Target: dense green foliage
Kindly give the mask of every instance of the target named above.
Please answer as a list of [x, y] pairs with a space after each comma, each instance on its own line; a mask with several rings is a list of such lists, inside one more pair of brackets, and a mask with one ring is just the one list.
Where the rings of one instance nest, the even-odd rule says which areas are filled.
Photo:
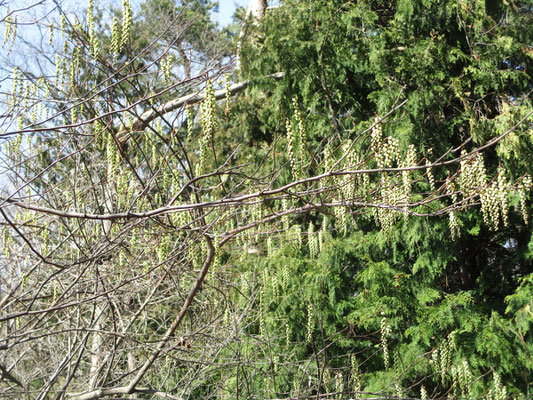
[[[452, 240], [446, 218], [416, 219], [396, 223], [393, 233], [384, 234], [364, 216], [353, 215], [353, 224], [345, 238], [333, 229], [318, 260], [283, 246], [265, 261], [259, 273], [270, 277], [260, 283], [268, 299], [261, 313], [274, 354], [284, 354], [284, 361], [296, 360], [326, 371], [342, 371], [346, 381], [351, 369], [351, 354], [361, 361], [362, 387], [369, 392], [395, 391], [395, 383], [406, 390], [403, 395], [419, 397], [421, 384], [433, 395], [446, 395], [452, 384], [452, 367], [466, 361], [476, 381], [470, 394], [476, 398], [486, 394], [496, 373], [512, 396], [532, 394], [533, 336], [531, 323], [532, 233], [518, 213], [513, 213], [507, 226], [496, 231], [484, 224], [477, 209], [457, 211], [461, 238]], [[267, 15], [241, 54], [245, 76], [257, 81], [255, 94], [241, 101], [244, 114], [235, 126], [242, 133], [244, 123], [253, 153], [255, 144], [271, 140], [285, 117], [293, 113], [292, 97], [296, 96], [305, 114], [311, 149], [329, 141], [334, 147], [371, 124], [374, 114], [383, 115], [402, 100], [408, 100], [394, 119], [384, 124], [383, 131], [397, 138], [402, 146], [412, 143], [431, 160], [433, 154], [442, 154], [453, 147], [458, 152], [471, 149], [501, 134], [531, 111], [532, 30], [525, 27], [533, 21], [531, 6], [524, 2], [417, 1], [342, 2], [338, 1], [287, 2]], [[497, 144], [485, 160], [486, 169], [494, 173], [501, 166], [513, 180], [533, 171], [531, 126], [526, 124]], [[456, 344], [444, 378], [432, 373], [431, 360], [453, 332]], [[380, 344], [380, 324], [384, 315], [391, 327], [389, 370], [375, 353]], [[316, 320], [311, 343], [306, 344], [307, 304], [314, 305]], [[288, 267], [293, 280], [274, 294], [266, 282], [281, 282], [283, 269]], [[289, 394], [291, 385], [278, 376], [277, 397]], [[285, 78], [275, 82], [259, 78], [277, 71], [285, 71]], [[290, 350], [284, 350], [283, 324], [288, 324], [291, 335]], [[437, 187], [447, 178], [444, 171], [436, 176]], [[422, 180], [418, 184], [429, 190], [429, 185]], [[310, 219], [299, 220], [306, 227]], [[297, 378], [297, 366], [290, 373]]]

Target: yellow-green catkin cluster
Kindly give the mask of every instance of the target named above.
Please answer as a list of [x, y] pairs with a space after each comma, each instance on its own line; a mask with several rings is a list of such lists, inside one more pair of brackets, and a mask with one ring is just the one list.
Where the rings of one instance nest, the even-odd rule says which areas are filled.
[[453, 384], [453, 389], [454, 387], [456, 397], [466, 399], [472, 399], [472, 391], [471, 391], [474, 378], [470, 370], [468, 362], [464, 359], [463, 362], [456, 366], [453, 366], [451, 370], [452, 374]]
[[310, 255], [311, 258], [315, 258], [318, 256], [319, 248], [318, 240], [317, 235], [314, 230], [314, 226], [312, 222], [309, 224], [308, 231], [308, 243]]
[[451, 210], [449, 214], [449, 223], [452, 240], [456, 240], [460, 236], [460, 232], [459, 225], [455, 211]]
[[301, 383], [302, 379], [301, 375], [297, 373], [294, 374], [294, 375], [292, 387], [293, 387], [292, 393], [292, 397], [299, 398], [300, 396]]
[[344, 385], [342, 373], [341, 371], [337, 371], [335, 375], [335, 393], [339, 393], [339, 394], [343, 393], [344, 389]]
[[443, 386], [444, 386], [448, 370], [452, 367], [452, 361], [453, 355], [455, 348], [455, 332], [451, 332], [439, 345], [433, 352], [430, 362], [434, 368], [436, 372], [440, 375]]
[[171, 54], [167, 54], [161, 61], [161, 71], [166, 84], [169, 85], [171, 81], [171, 77], [172, 63], [173, 63]]
[[[407, 193], [406, 189], [410, 189], [409, 175], [405, 174], [406, 184], [396, 185], [390, 172], [383, 172], [380, 177], [381, 199], [381, 207], [373, 208], [373, 213], [376, 223], [381, 225], [383, 231], [387, 233], [392, 231], [393, 226], [397, 219], [399, 214], [397, 210], [402, 202], [404, 205], [404, 216], [406, 212], [405, 206], [410, 195], [410, 190]], [[377, 115], [374, 120], [374, 125], [371, 132], [371, 151], [373, 152], [378, 168], [392, 168], [397, 162], [401, 167], [400, 156], [399, 139], [388, 136], [385, 140], [382, 136], [382, 128]]]
[[215, 114], [216, 100], [213, 86], [211, 81], [207, 80], [205, 99], [201, 106], [202, 118], [202, 137], [200, 141], [200, 160], [198, 166], [197, 174], [200, 175], [204, 173], [208, 149], [211, 144], [212, 143], [216, 126]]
[[387, 318], [383, 315], [380, 326], [381, 340], [382, 347], [384, 359], [384, 364], [386, 369], [390, 368], [389, 367], [389, 361], [388, 342], [387, 338], [390, 334], [391, 332], [391, 328], [387, 321]]
[[191, 218], [189, 212], [183, 211], [179, 212], [177, 212], [172, 214], [172, 220], [175, 226], [179, 228], [181, 228], [178, 233], [179, 235], [183, 235], [185, 232], [184, 230], [191, 221]]
[[227, 116], [230, 116], [231, 106], [231, 100], [230, 77], [228, 73], [225, 77], [225, 112]]
[[506, 387], [501, 384], [501, 380], [499, 374], [495, 372], [494, 371], [493, 380], [493, 386], [489, 391], [488, 395], [487, 396], [487, 400], [506, 400], [507, 398], [507, 392]]
[[63, 13], [60, 18], [60, 25], [61, 37], [64, 39], [67, 26], [67, 20], [65, 15]]
[[57, 301], [59, 293], [59, 286], [57, 282], [54, 282], [53, 288], [52, 299], [52, 303], [55, 303]]
[[3, 44], [1, 45], [5, 46], [5, 44], [10, 40], [12, 33], [13, 29], [13, 20], [10, 14], [4, 19], [5, 29]]
[[380, 180], [382, 201], [382, 207], [376, 208], [373, 211], [374, 216], [376, 223], [381, 225], [383, 231], [386, 233], [392, 232], [394, 225], [397, 220], [400, 212], [397, 210], [402, 202], [403, 194], [403, 187], [395, 184], [390, 174], [383, 173]]
[[[328, 173], [332, 171], [335, 162], [334, 157], [334, 155], [330, 145], [326, 145], [323, 151], [323, 157], [324, 173]], [[320, 185], [324, 185], [326, 181], [322, 180]], [[326, 180], [330, 182], [330, 179]]]
[[[5, 34], [3, 43], [3, 47], [8, 41], [10, 42], [9, 47], [7, 53], [7, 55], [9, 55], [13, 48], [16, 37], [17, 31], [17, 16], [13, 17], [9, 15], [5, 18]], [[8, 13], [9, 14], [9, 10]]]
[[106, 158], [108, 169], [109, 174], [108, 179], [114, 180], [117, 176], [118, 171], [118, 167], [120, 164], [120, 154], [114, 141], [111, 133], [108, 133], [106, 143]]
[[115, 63], [122, 49], [122, 40], [120, 28], [120, 25], [117, 18], [113, 17], [111, 33], [111, 52], [113, 56], [113, 63]]
[[269, 258], [273, 256], [274, 248], [273, 240], [271, 236], [270, 235], [267, 239], [266, 246], [267, 244], [267, 254]]
[[[482, 156], [477, 153], [472, 156], [461, 161], [460, 166], [461, 171], [460, 182], [461, 190], [463, 197], [463, 203], [467, 205], [473, 202], [476, 195], [477, 195], [485, 188], [487, 179], [485, 168]], [[463, 150], [461, 156], [465, 156], [467, 151]]]
[[400, 155], [399, 140], [390, 136], [388, 136], [383, 142], [382, 140], [381, 148], [379, 152], [375, 154], [377, 164], [379, 168], [389, 168], [393, 167], [394, 161], [398, 160]]
[[[481, 203], [481, 207], [484, 220], [491, 230], [498, 230], [501, 221], [505, 227], [508, 223], [509, 202], [508, 197], [510, 186], [503, 170], [500, 167], [497, 177], [491, 183], [487, 185], [487, 177], [482, 156], [477, 153], [461, 162], [461, 190], [464, 198], [463, 203], [466, 205], [472, 203], [475, 197], [479, 196]], [[467, 155], [464, 150], [462, 156]]]
[[296, 120], [296, 125], [288, 118], [286, 122], [288, 154], [292, 173], [295, 179], [302, 179], [302, 172], [301, 168], [305, 160], [305, 151], [307, 143], [307, 133], [305, 121], [302, 113], [300, 109], [296, 98], [293, 98], [294, 116]]
[[10, 106], [12, 109], [17, 105], [19, 101], [19, 97], [18, 96], [20, 91], [23, 86], [22, 77], [22, 75], [18, 67], [14, 67], [13, 69], [12, 88], [12, 96], [10, 97], [11, 101], [10, 102]]
[[240, 291], [244, 299], [247, 299], [250, 291], [250, 275], [251, 275], [250, 271], [244, 272], [246, 273], [241, 274], [239, 288], [240, 286]]
[[335, 208], [334, 206], [335, 224], [338, 232], [342, 234], [345, 237], [348, 232], [348, 211], [346, 206], [336, 206]]
[[122, 32], [120, 44], [120, 48], [119, 52], [125, 47], [129, 40], [131, 31], [132, 19], [132, 10], [130, 2], [127, 0], [123, 0], [122, 5], [123, 20], [122, 21]]
[[295, 179], [299, 179], [300, 175], [298, 169], [296, 154], [296, 133], [292, 121], [288, 119], [286, 122], [287, 138], [287, 147], [290, 165], [293, 176]]
[[66, 61], [59, 55], [56, 55], [55, 62], [55, 69], [56, 85], [60, 87], [61, 87], [65, 86], [67, 79], [68, 76], [67, 65]]
[[[408, 207], [410, 199], [412, 186], [412, 171], [408, 170], [404, 170], [402, 173], [402, 195], [401, 201], [404, 205], [403, 209], [404, 211], [404, 220], [407, 221], [409, 215], [408, 211]], [[401, 163], [401, 167], [404, 168], [414, 167], [416, 164], [416, 153], [414, 145], [409, 145], [404, 158]]]
[[262, 227], [263, 229], [262, 223], [264, 215], [263, 210], [264, 212], [262, 205], [260, 204], [255, 204], [251, 207], [251, 211], [250, 213], [251, 221], [249, 222], [255, 222], [257, 223], [254, 230], [253, 231], [254, 236], [254, 240], [257, 239], [262, 232]]
[[117, 179], [118, 184], [117, 186], [117, 190], [119, 209], [124, 209], [129, 208], [131, 204], [133, 204], [136, 196], [135, 179], [134, 175], [130, 169], [124, 169]]
[[305, 151], [307, 147], [307, 133], [306, 124], [303, 115], [301, 111], [296, 96], [292, 100], [294, 111], [294, 115], [298, 125], [298, 131], [299, 149], [300, 149], [299, 153], [299, 157], [303, 162], [305, 159]]
[[[18, 133], [11, 142], [9, 151], [10, 155], [15, 161], [16, 164], [18, 165], [21, 154], [22, 133]], [[17, 130], [22, 130], [23, 126], [21, 119], [20, 117], [18, 120], [17, 118]], [[18, 169], [18, 166], [15, 168]]]
[[500, 224], [500, 220], [503, 222], [504, 226], [508, 226], [508, 218], [509, 204], [508, 195], [510, 186], [502, 169], [500, 169], [497, 178], [487, 187], [480, 193], [481, 206], [484, 222], [488, 225], [490, 230], [497, 230]]
[[[345, 155], [345, 165], [344, 167], [346, 171], [350, 171], [354, 169], [358, 163], [358, 158], [354, 148], [353, 141], [347, 140], [343, 147], [343, 152]], [[343, 180], [342, 193], [345, 200], [353, 199], [355, 193], [357, 181], [355, 176], [350, 174], [345, 174]]]
[[[459, 224], [454, 210], [452, 209], [449, 213], [449, 223], [452, 239], [453, 240], [460, 236]], [[456, 189], [455, 183], [448, 178], [446, 186], [447, 190], [447, 194], [451, 197], [452, 201], [452, 208], [458, 201], [458, 197]]]
[[427, 390], [426, 392], [425, 386], [422, 385], [420, 389], [420, 398], [423, 400], [427, 400], [429, 398], [428, 395]]
[[307, 322], [307, 336], [306, 334], [307, 343], [311, 343], [312, 339], [312, 336], [314, 328], [314, 309], [313, 305], [310, 301], [307, 307], [307, 317], [308, 315]]
[[361, 374], [359, 368], [359, 364], [357, 359], [355, 355], [351, 355], [351, 373], [350, 377], [353, 393], [354, 391], [354, 399], [362, 398], [361, 397], [361, 392], [360, 394], [362, 387], [361, 378]]
[[[119, 258], [118, 262], [119, 270], [119, 275], [122, 275], [126, 267], [128, 262], [126, 253], [124, 250], [120, 250], [119, 253]], [[160, 255], [158, 250], [158, 255], [159, 261], [160, 263], [162, 258], [164, 260], [165, 257]]]
[[374, 119], [374, 121], [373, 126], [371, 132], [371, 150], [373, 154], [376, 154], [380, 152], [381, 147], [383, 139], [382, 136], [382, 127], [380, 121], [379, 123], [380, 119], [377, 115]]
[[[65, 39], [65, 37], [67, 30], [67, 19], [64, 14], [63, 16], [62, 14], [60, 23], [61, 35], [62, 39]], [[62, 50], [64, 54], [68, 54], [70, 41], [66, 40], [63, 40], [63, 46]], [[81, 31], [81, 28], [79, 28], [78, 31]]]
[[280, 293], [280, 282], [277, 274], [274, 274], [271, 279], [271, 283], [272, 293], [273, 297], [275, 298], [279, 297]]
[[372, 131], [370, 135], [370, 148], [376, 160], [376, 162], [379, 168], [391, 168], [395, 160], [399, 159], [400, 155], [400, 143], [397, 138], [390, 136], [383, 140], [383, 130], [379, 121], [380, 118], [377, 115], [374, 119], [374, 126], [372, 127]]
[[[281, 218], [283, 229], [286, 232], [288, 232], [290, 227], [290, 223], [289, 216], [287, 215], [283, 215]], [[282, 209], [282, 211], [288, 211], [290, 208], [288, 199], [282, 199], [281, 205]]]
[[370, 176], [368, 173], [364, 173], [359, 180], [360, 183], [359, 188], [359, 193], [363, 195], [363, 196], [367, 196], [370, 192], [371, 191], [370, 184]]
[[330, 382], [331, 382], [331, 369], [326, 367], [325, 369], [324, 367], [322, 379], [325, 387], [329, 390], [327, 387], [328, 387]]
[[188, 249], [188, 253], [189, 259], [194, 269], [199, 269], [201, 266], [203, 261], [202, 258], [202, 249], [201, 245], [195, 244], [191, 245], [190, 245]]
[[[69, 85], [71, 90], [74, 90], [76, 87], [76, 79], [79, 73], [81, 66], [81, 55], [82, 51], [80, 46], [76, 46], [73, 51], [71, 60], [70, 64]], [[73, 106], [73, 110], [75, 109]]]
[[430, 192], [433, 193], [436, 191], [436, 187], [435, 180], [431, 167], [430, 168], [431, 163], [430, 161], [426, 159], [425, 166], [426, 164], [426, 174], [428, 181], [430, 189]]
[[303, 238], [301, 226], [299, 224], [294, 226], [295, 233], [297, 241], [298, 246], [301, 248], [303, 244]]
[[[404, 397], [402, 388], [398, 380], [394, 383], [396, 393], [396, 397], [400, 399]], [[395, 376], [397, 376], [399, 375], [395, 373]]]
[[216, 275], [221, 265], [221, 253], [220, 238], [220, 234], [216, 233], [215, 232], [213, 241], [214, 255], [212, 269], [212, 275]]
[[281, 281], [282, 287], [285, 291], [286, 290], [289, 288], [290, 280], [290, 275], [289, 268], [287, 264], [285, 264], [282, 269], [282, 277]]
[[527, 190], [532, 187], [533, 184], [531, 176], [527, 173], [522, 179], [522, 183], [518, 186], [519, 200], [519, 206], [521, 214], [526, 224], [528, 224], [529, 220], [529, 214], [526, 203], [527, 199]]
[[54, 34], [54, 28], [53, 24], [49, 24], [49, 35], [48, 44], [51, 45], [53, 44]]
[[[21, 276], [21, 289], [22, 287], [23, 291], [27, 284], [29, 279], [29, 275], [23, 272]], [[17, 320], [17, 324], [19, 321], [20, 320]]]
[[87, 10], [87, 23], [89, 39], [90, 52], [95, 59], [99, 55], [100, 45], [96, 35], [95, 23], [94, 14], [94, 0], [89, 0]]

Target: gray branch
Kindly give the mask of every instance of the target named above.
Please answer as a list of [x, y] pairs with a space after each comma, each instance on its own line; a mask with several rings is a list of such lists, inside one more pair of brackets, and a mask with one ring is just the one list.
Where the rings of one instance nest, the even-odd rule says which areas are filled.
[[[142, 130], [152, 121], [158, 117], [184, 106], [199, 103], [205, 99], [205, 93], [193, 93], [168, 102], [154, 109], [151, 109], [141, 114], [131, 127], [127, 128], [123, 127], [117, 135], [118, 138], [127, 136], [130, 131], [137, 131]], [[250, 82], [248, 79], [234, 84], [230, 86], [229, 91], [232, 96], [241, 92], [248, 86]], [[218, 100], [225, 98], [226, 94], [226, 88], [215, 91], [215, 99]], [[267, 76], [273, 79], [279, 79], [285, 76], [285, 72], [278, 72]]]

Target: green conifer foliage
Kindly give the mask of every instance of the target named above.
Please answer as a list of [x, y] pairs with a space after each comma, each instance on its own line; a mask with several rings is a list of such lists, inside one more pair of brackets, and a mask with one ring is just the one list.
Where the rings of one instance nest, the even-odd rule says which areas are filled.
[[[531, 229], [527, 226], [529, 201], [519, 188], [530, 187], [533, 143], [528, 132], [531, 119], [531, 29], [523, 29], [533, 16], [527, 2], [405, 1], [380, 2], [286, 1], [282, 7], [268, 12], [257, 34], [261, 39], [243, 48], [241, 62], [245, 76], [256, 82], [254, 93], [264, 107], [240, 108], [251, 117], [245, 121], [252, 143], [274, 140], [279, 115], [292, 115], [291, 99], [298, 98], [306, 123], [306, 146], [315, 158], [324, 158], [321, 167], [303, 166], [307, 173], [328, 171], [343, 155], [337, 150], [350, 145], [354, 150], [353, 160], [364, 160], [372, 150], [376, 168], [427, 165], [466, 153], [489, 142], [494, 145], [483, 156], [476, 153], [463, 159], [458, 168], [433, 168], [400, 176], [385, 173], [361, 176], [354, 191], [378, 193], [391, 204], [421, 199], [420, 192], [431, 193], [433, 199], [418, 209], [424, 214], [452, 203], [440, 197], [447, 193], [454, 204], [442, 217], [430, 219], [400, 219], [401, 213], [383, 208], [362, 212], [351, 208], [353, 222], [345, 239], [342, 227], [332, 230], [315, 262], [305, 251], [283, 250], [284, 257], [270, 257], [265, 269], [280, 268], [285, 265], [299, 266], [305, 279], [296, 283], [302, 300], [314, 295], [313, 305], [322, 330], [315, 330], [312, 342], [306, 339], [306, 303], [293, 298], [290, 307], [273, 303], [272, 315], [294, 320], [291, 333], [314, 345], [294, 349], [294, 357], [348, 369], [351, 354], [368, 361], [358, 369], [357, 387], [370, 392], [397, 391], [413, 397], [450, 393], [477, 398], [505, 393], [528, 395], [533, 372], [528, 355], [532, 348], [530, 301]], [[376, 126], [363, 138], [357, 136], [405, 99], [395, 116]], [[387, 342], [389, 370], [372, 351], [384, 347], [383, 337]], [[282, 80], [268, 81], [260, 78], [278, 71], [286, 72]], [[389, 337], [379, 334], [384, 317], [391, 328]], [[312, 390], [311, 379], [300, 381], [299, 390]], [[525, 118], [529, 121], [512, 133], [507, 129]], [[342, 226], [341, 213], [335, 210], [335, 226]], [[294, 164], [293, 144], [289, 141], [290, 157], [285, 161]], [[401, 379], [394, 378], [394, 368], [402, 370]], [[404, 179], [403, 192], [393, 191]], [[426, 159], [413, 158], [414, 151]], [[509, 205], [519, 206], [507, 212]], [[373, 212], [376, 224], [368, 216]]]

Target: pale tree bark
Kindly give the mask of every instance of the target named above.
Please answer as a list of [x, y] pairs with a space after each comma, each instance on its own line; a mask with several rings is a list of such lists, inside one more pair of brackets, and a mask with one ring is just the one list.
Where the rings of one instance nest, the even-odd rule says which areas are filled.
[[[105, 305], [96, 299], [94, 314], [96, 319], [94, 327], [93, 339], [91, 345], [91, 355], [90, 376], [88, 388], [91, 390], [97, 389], [98, 384], [99, 373], [102, 368], [103, 352], [104, 339], [101, 333], [103, 327], [102, 322], [104, 319]], [[109, 162], [106, 169], [107, 181], [105, 188], [105, 205], [106, 211], [112, 213], [114, 208], [113, 205], [113, 166]], [[99, 278], [98, 267], [95, 270], [96, 275], [95, 280], [95, 295], [104, 290], [102, 289], [103, 281], [101, 283]], [[111, 236], [111, 221], [103, 221], [103, 230], [108, 240]], [[107, 261], [101, 266], [107, 270], [111, 270], [113, 267]]]
[[95, 307], [95, 318], [97, 318], [97, 321], [94, 325], [95, 332], [93, 335], [93, 339], [91, 345], [91, 361], [89, 386], [91, 389], [95, 389], [98, 383], [98, 379], [99, 373], [102, 357], [102, 352], [103, 338], [100, 332], [102, 328], [101, 319], [104, 311], [102, 303], [97, 303]]
[[[266, 10], [268, 6], [267, 0], [251, 0], [247, 8], [246, 15], [246, 19], [252, 19], [252, 23], [256, 24], [263, 19]], [[240, 32], [239, 37], [239, 43], [237, 52], [236, 65], [237, 70], [241, 70], [240, 55], [240, 51], [241, 43], [245, 38], [246, 33], [245, 29], [245, 25], [243, 25]]]
[[[150, 109], [142, 113], [130, 127], [121, 126], [116, 138], [122, 143], [126, 142], [130, 137], [131, 132], [135, 132], [142, 131], [151, 122], [157, 118], [182, 107], [188, 105], [198, 104], [205, 99], [205, 93], [195, 93], [177, 98], [169, 101], [159, 107]], [[250, 84], [249, 80], [243, 80], [245, 81], [235, 83], [229, 87], [229, 91], [232, 96], [242, 92]], [[224, 99], [226, 95], [226, 89], [221, 89], [216, 91], [215, 92], [215, 99], [218, 100]], [[285, 72], [278, 72], [268, 76], [274, 79], [280, 79], [285, 76]]]
[[254, 21], [259, 21], [264, 17], [268, 4], [267, 0], [251, 0], [248, 6], [246, 16], [248, 17], [252, 16], [254, 19]]

